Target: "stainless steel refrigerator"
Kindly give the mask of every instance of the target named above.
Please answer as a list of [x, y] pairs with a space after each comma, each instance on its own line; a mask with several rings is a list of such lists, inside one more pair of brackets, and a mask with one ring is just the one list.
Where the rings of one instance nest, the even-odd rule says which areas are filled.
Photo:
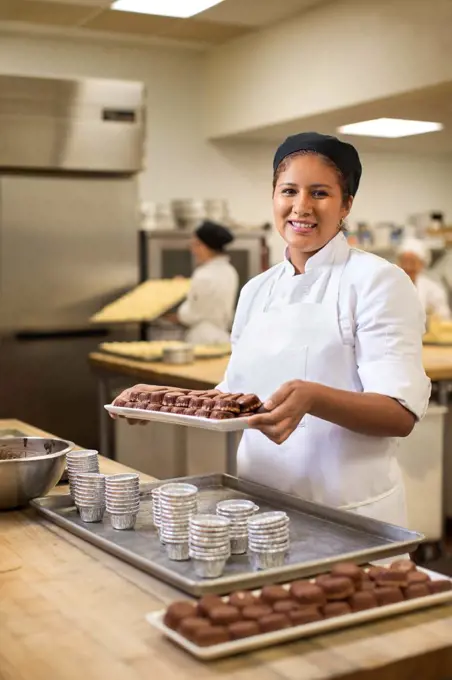
[[0, 418], [18, 418], [75, 441], [85, 447], [96, 447], [98, 443], [96, 384], [86, 359], [102, 340], [127, 337], [125, 331], [109, 328], [93, 328], [89, 320], [94, 312], [135, 285], [138, 280], [137, 230], [138, 226], [137, 175], [142, 167], [144, 139], [144, 89], [141, 83], [98, 80], [70, 80], [0, 76]]

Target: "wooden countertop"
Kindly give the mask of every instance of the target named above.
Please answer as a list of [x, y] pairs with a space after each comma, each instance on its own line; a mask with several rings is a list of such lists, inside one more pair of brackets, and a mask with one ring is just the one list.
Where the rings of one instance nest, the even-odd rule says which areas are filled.
[[[114, 375], [128, 376], [139, 382], [145, 382], [197, 389], [209, 389], [217, 384], [222, 380], [228, 361], [228, 357], [197, 361], [189, 365], [169, 365], [162, 362], [143, 362], [99, 352], [89, 354], [89, 361], [94, 369]], [[452, 380], [452, 347], [424, 346], [423, 351], [424, 366], [427, 374], [433, 381]]]
[[[340, 680], [438, 680], [452, 675], [452, 606], [445, 606], [276, 647], [218, 662], [200, 663], [172, 644], [146, 623], [145, 614], [185, 595], [73, 536], [39, 516], [31, 509], [0, 513], [0, 677], [5, 680], [92, 680], [103, 678], [110, 680], [179, 680], [229, 677], [233, 680]], [[0, 426], [20, 429], [32, 435], [42, 436], [47, 434], [16, 420], [0, 421]], [[101, 470], [107, 472], [123, 471], [126, 467], [102, 458]]]

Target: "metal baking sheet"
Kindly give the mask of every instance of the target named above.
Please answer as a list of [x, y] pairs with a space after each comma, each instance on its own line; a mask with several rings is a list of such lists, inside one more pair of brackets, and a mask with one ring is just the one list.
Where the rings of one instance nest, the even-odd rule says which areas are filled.
[[218, 420], [200, 417], [169, 413], [163, 413], [142, 409], [114, 406], [111, 404], [104, 406], [109, 413], [129, 418], [149, 421], [153, 421], [176, 425], [181, 425], [222, 432], [234, 432], [241, 431], [248, 428], [248, 419], [241, 417], [233, 418], [225, 420]]
[[283, 582], [329, 570], [335, 563], [347, 559], [359, 564], [413, 551], [424, 538], [421, 534], [344, 511], [320, 505], [256, 484], [224, 474], [210, 474], [163, 481], [185, 481], [195, 484], [199, 490], [199, 512], [214, 512], [217, 501], [232, 498], [248, 498], [254, 500], [262, 511], [284, 509], [290, 517], [291, 546], [284, 566], [257, 572], [252, 570], [246, 555], [231, 556], [221, 577], [214, 579], [203, 579], [197, 576], [190, 561], [178, 562], [169, 560], [152, 523], [151, 489], [163, 482], [141, 485], [141, 507], [134, 531], [117, 531], [112, 529], [107, 515], [102, 523], [94, 524], [82, 523], [70, 496], [49, 496], [32, 501], [32, 505], [42, 514], [62, 527], [146, 572], [155, 576], [194, 596], [210, 593], [225, 594], [239, 588], [256, 588], [268, 583]]
[[[165, 625], [163, 621], [165, 610], [150, 613], [146, 617], [148, 622], [177, 644], [194, 656], [203, 660], [213, 660], [268, 647], [274, 645], [327, 633], [393, 616], [409, 613], [418, 610], [452, 602], [452, 591], [442, 593], [422, 597], [394, 604], [332, 618], [313, 623], [295, 626], [277, 631], [206, 647], [199, 647], [175, 631]], [[422, 569], [418, 566], [418, 571], [424, 571], [429, 574], [432, 579], [448, 579], [444, 575]]]

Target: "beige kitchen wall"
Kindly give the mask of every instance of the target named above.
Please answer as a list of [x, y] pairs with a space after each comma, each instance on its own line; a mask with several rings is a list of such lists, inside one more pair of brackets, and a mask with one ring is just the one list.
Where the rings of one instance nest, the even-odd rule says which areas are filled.
[[452, 80], [452, 2], [448, 0], [340, 0], [315, 7], [305, 14], [280, 23], [261, 32], [233, 40], [211, 51], [206, 64], [206, 131], [209, 137], [217, 138], [369, 101]]
[[[97, 43], [66, 38], [12, 35], [0, 33], [0, 71], [21, 74], [121, 78], [145, 81], [148, 92], [148, 138], [146, 154], [146, 168], [141, 177], [142, 199], [163, 201], [186, 197], [224, 197], [229, 200], [233, 217], [245, 223], [258, 224], [271, 219], [271, 165], [273, 146], [265, 143], [220, 142], [214, 144], [206, 141], [202, 123], [204, 109], [201, 97], [204, 55], [196, 51], [163, 47], [130, 47], [109, 42]], [[364, 176], [353, 214], [356, 219], [403, 221], [408, 213], [432, 209], [445, 210], [452, 222], [452, 193], [450, 189], [452, 161], [436, 158], [382, 154], [363, 154]], [[278, 259], [283, 249], [277, 236], [272, 239], [274, 260]]]

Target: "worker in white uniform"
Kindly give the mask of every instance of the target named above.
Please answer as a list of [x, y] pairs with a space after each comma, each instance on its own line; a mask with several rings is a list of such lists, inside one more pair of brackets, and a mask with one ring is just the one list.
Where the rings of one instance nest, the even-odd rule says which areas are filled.
[[238, 476], [316, 502], [346, 509], [399, 525], [407, 525], [402, 475], [397, 462], [397, 438], [407, 436], [427, 409], [431, 386], [422, 366], [422, 338], [425, 318], [414, 287], [402, 269], [376, 256], [350, 247], [343, 232], [344, 219], [348, 216], [361, 178], [361, 163], [354, 147], [333, 137], [314, 133], [302, 133], [288, 138], [277, 150], [274, 160], [273, 206], [275, 226], [287, 245], [285, 260], [248, 282], [241, 292], [232, 332], [233, 351], [220, 390], [235, 392], [256, 393], [264, 402], [265, 412], [250, 417], [238, 450]]
[[185, 337], [186, 341], [193, 344], [213, 344], [230, 342], [230, 333], [237, 299], [239, 280], [237, 271], [231, 264], [227, 255], [224, 251], [225, 246], [233, 241], [233, 234], [223, 226], [210, 221], [204, 221], [193, 234], [190, 246], [197, 266], [191, 280], [191, 287], [186, 299], [177, 310], [177, 320], [188, 329]]
[[403, 269], [413, 282], [416, 288], [423, 308], [427, 315], [435, 316], [441, 319], [450, 319], [451, 315], [446, 289], [440, 283], [433, 280], [423, 273], [424, 269], [430, 265], [430, 253], [428, 249], [422, 241], [418, 239], [411, 238], [404, 241], [398, 249], [398, 264]]

